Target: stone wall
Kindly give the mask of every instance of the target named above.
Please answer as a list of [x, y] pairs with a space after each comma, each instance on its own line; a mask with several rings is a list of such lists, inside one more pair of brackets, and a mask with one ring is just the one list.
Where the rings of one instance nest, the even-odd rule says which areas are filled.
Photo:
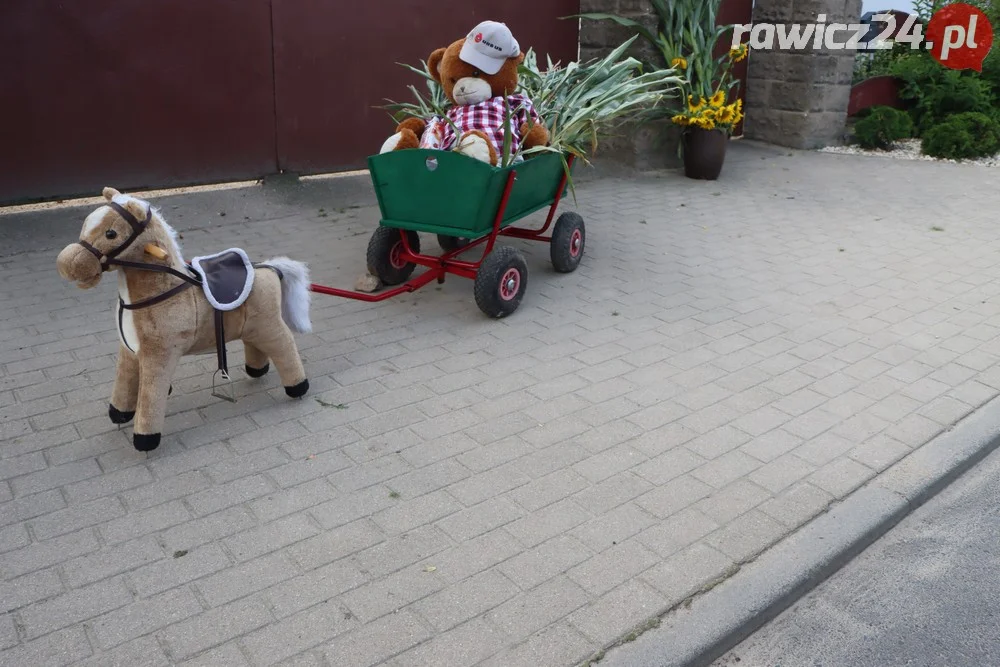
[[[638, 169], [674, 168], [682, 164], [676, 154], [680, 135], [680, 128], [665, 119], [638, 125], [628, 123], [611, 134], [599, 135], [599, 145], [595, 158], [599, 160], [613, 160]], [[607, 21], [582, 20], [580, 28], [580, 60], [586, 61], [605, 56], [626, 41], [634, 34], [632, 29]], [[653, 29], [658, 23], [648, 0], [580, 0], [581, 13], [592, 12], [607, 12], [634, 19]], [[645, 62], [649, 61], [665, 66], [657, 50], [640, 36], [627, 54]]]
[[[752, 49], [748, 69], [746, 115], [744, 137], [794, 148], [809, 149], [840, 144], [844, 138], [855, 52], [847, 50], [824, 49], [782, 50]], [[814, 25], [821, 14], [826, 14], [826, 23], [857, 24], [861, 11], [862, 0], [755, 0], [754, 23]], [[852, 33], [842, 30], [835, 35], [835, 42], [844, 43]]]
[[[743, 135], [747, 138], [789, 147], [809, 149], [842, 143], [845, 132], [854, 58], [853, 51], [823, 49], [817, 50], [753, 50], [749, 60]], [[638, 168], [674, 167], [679, 164], [676, 148], [680, 135], [679, 129], [668, 122], [626, 128], [622, 136], [602, 141], [597, 158], [610, 158]], [[753, 23], [815, 24], [821, 14], [826, 14], [826, 23], [854, 24], [859, 21], [862, 0], [755, 0]], [[604, 56], [632, 36], [631, 29], [606, 21], [583, 20], [580, 29], [580, 58], [586, 60]], [[651, 28], [657, 24], [649, 0], [581, 0], [581, 12], [608, 12], [636, 19]], [[629, 53], [635, 57], [664, 64], [655, 49], [640, 37]], [[838, 43], [844, 41], [850, 34], [843, 30], [836, 35]]]
[[[610, 21], [582, 20], [580, 28], [580, 58], [584, 61], [605, 56], [632, 36], [633, 30]], [[657, 19], [651, 8], [650, 0], [580, 0], [581, 13], [596, 12], [606, 12], [635, 20], [652, 30], [657, 26]], [[649, 60], [665, 65], [654, 47], [640, 37], [628, 54], [642, 60]]]

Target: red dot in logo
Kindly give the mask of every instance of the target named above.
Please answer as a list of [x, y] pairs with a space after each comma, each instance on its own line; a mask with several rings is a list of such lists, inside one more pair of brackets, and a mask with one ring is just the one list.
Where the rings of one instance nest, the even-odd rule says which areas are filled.
[[932, 57], [944, 66], [957, 70], [972, 69], [981, 73], [983, 61], [991, 49], [994, 35], [988, 18], [980, 9], [965, 3], [958, 2], [946, 6], [934, 14], [928, 25], [926, 39], [933, 44], [930, 50]]
[[483, 38], [482, 33], [478, 33], [475, 37], [475, 42], [477, 43], [481, 42]]

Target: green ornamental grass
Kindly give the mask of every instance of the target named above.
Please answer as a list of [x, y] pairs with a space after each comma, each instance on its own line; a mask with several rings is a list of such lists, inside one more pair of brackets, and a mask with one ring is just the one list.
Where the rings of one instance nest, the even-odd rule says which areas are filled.
[[[638, 59], [623, 56], [638, 36], [634, 36], [605, 57], [584, 63], [571, 62], [565, 67], [548, 59], [545, 71], [539, 70], [534, 50], [528, 50], [520, 67], [518, 91], [528, 97], [545, 123], [550, 135], [550, 146], [519, 150], [513, 156], [504, 151], [503, 166], [509, 165], [519, 157], [526, 157], [543, 152], [570, 153], [585, 161], [597, 150], [599, 135], [623, 123], [649, 117], [666, 102], [678, 98], [684, 79], [672, 69], [660, 69], [646, 73]], [[424, 78], [426, 92], [410, 85], [415, 102], [390, 102], [384, 107], [396, 123], [408, 117], [428, 118], [433, 115], [444, 116], [449, 104], [440, 86], [433, 78], [422, 60], [423, 69], [402, 65]], [[507, 109], [508, 119], [518, 110]], [[508, 132], [516, 129], [507, 122]]]

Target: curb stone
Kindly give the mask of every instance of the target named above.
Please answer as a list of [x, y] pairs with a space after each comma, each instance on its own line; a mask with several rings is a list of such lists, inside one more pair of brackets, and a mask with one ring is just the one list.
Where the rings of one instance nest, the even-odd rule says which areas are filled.
[[602, 667], [704, 667], [717, 660], [849, 562], [906, 517], [1000, 447], [1000, 397], [996, 397], [901, 460], [794, 533], [784, 538], [732, 576], [691, 601], [642, 626], [651, 628], [629, 642], [615, 646], [589, 659]]

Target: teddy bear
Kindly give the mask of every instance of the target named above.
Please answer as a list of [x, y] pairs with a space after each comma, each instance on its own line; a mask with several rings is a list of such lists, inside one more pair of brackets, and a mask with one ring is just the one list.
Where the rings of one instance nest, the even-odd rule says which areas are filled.
[[383, 144], [380, 153], [416, 148], [444, 150], [453, 150], [496, 166], [503, 154], [505, 116], [512, 114], [509, 155], [515, 155], [518, 150], [547, 145], [550, 138], [545, 124], [529, 99], [524, 95], [515, 93], [518, 83], [518, 66], [525, 60], [517, 42], [505, 24], [492, 21], [483, 21], [463, 38], [433, 52], [427, 62], [429, 71], [452, 105], [447, 112], [447, 118], [408, 118], [399, 123], [394, 134]]

